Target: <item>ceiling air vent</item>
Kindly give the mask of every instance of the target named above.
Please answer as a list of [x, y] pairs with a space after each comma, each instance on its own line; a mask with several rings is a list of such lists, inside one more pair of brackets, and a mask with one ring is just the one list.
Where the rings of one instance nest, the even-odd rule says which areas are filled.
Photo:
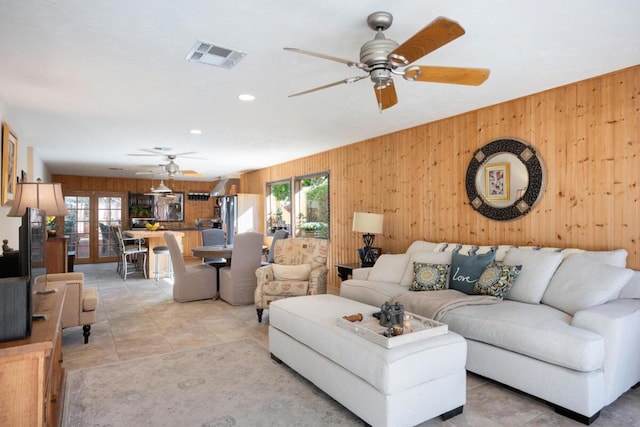
[[192, 61], [229, 69], [233, 68], [240, 60], [246, 56], [247, 53], [215, 45], [211, 43], [198, 40], [187, 55], [186, 59]]

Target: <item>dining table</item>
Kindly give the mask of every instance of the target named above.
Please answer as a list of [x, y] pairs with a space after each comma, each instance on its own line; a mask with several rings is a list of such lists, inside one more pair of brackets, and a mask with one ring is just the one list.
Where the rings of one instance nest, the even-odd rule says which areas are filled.
[[232, 255], [233, 245], [216, 245], [212, 246], [200, 246], [191, 248], [192, 255], [195, 257], [204, 258], [224, 258], [230, 260]]
[[[230, 262], [232, 255], [233, 247], [232, 243], [227, 245], [200, 246], [190, 248], [194, 257], [205, 258], [224, 258]], [[262, 249], [263, 253], [267, 250], [267, 246], [263, 244]]]
[[220, 288], [220, 268], [230, 264], [233, 249], [233, 245], [215, 245], [213, 246], [200, 246], [191, 248], [192, 255], [195, 257], [199, 257], [203, 259], [203, 263], [205, 258], [213, 258], [224, 259], [226, 262], [217, 261], [208, 263], [209, 265], [216, 268], [217, 287], [218, 293]]

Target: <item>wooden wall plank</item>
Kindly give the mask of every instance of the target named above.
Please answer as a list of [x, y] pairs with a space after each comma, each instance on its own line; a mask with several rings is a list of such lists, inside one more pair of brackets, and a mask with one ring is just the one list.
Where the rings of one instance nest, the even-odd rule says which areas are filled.
[[[337, 262], [357, 262], [356, 249], [362, 245], [361, 237], [351, 231], [351, 219], [354, 211], [385, 212], [384, 234], [376, 237], [375, 243], [386, 252], [402, 252], [416, 239], [472, 243], [503, 243], [581, 248], [595, 250], [623, 248], [629, 252], [628, 266], [640, 270], [640, 254], [636, 247], [640, 237], [640, 209], [638, 201], [638, 187], [640, 183], [640, 65], [628, 69], [484, 108], [454, 117], [356, 143], [327, 152], [244, 174], [243, 178], [252, 193], [263, 190], [266, 175], [272, 180], [331, 169], [331, 226], [330, 285], [339, 286], [333, 267]], [[483, 217], [470, 207], [464, 184], [466, 169], [474, 151], [494, 139], [505, 137], [517, 138], [534, 146], [540, 154], [547, 172], [546, 189], [540, 202], [529, 215], [514, 221], [498, 222]]]

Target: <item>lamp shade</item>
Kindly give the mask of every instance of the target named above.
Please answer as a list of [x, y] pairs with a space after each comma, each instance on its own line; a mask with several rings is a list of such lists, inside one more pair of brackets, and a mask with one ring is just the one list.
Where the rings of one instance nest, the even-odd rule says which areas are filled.
[[44, 211], [47, 216], [60, 216], [69, 214], [65, 205], [60, 183], [40, 183], [42, 182], [28, 183], [23, 182], [16, 185], [16, 194], [11, 208], [7, 216], [12, 217], [19, 217], [24, 215], [27, 207], [36, 208]]
[[383, 230], [383, 222], [384, 218], [383, 214], [368, 213], [358, 212], [354, 212], [352, 231], [357, 232], [367, 233], [374, 234], [381, 234]]

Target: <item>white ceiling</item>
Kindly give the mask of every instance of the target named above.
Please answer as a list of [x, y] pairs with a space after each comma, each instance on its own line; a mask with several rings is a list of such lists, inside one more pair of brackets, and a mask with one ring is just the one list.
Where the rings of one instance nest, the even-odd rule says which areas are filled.
[[[162, 156], [140, 157], [127, 155], [162, 146], [174, 153], [193, 152], [204, 160], [177, 158], [180, 168], [197, 170], [211, 179], [263, 167], [327, 150], [631, 66], [640, 64], [640, 0], [507, 0], [355, 1], [246, 0], [224, 1], [200, 0], [0, 0], [0, 100], [20, 130], [18, 137], [37, 151], [52, 173], [103, 176], [130, 176], [164, 162]], [[385, 36], [402, 43], [439, 15], [455, 20], [465, 28], [467, 34], [415, 62], [419, 64], [490, 68], [490, 78], [480, 87], [411, 82], [395, 77], [399, 104], [379, 113], [369, 79], [289, 99], [287, 95], [364, 73], [338, 63], [284, 51], [283, 47], [297, 47], [357, 61], [361, 45], [375, 35], [366, 25], [367, 14], [379, 10], [391, 11], [395, 20]], [[184, 59], [197, 39], [246, 52], [247, 56], [231, 70], [190, 62]], [[236, 99], [239, 93], [253, 93], [257, 99], [250, 104]], [[191, 128], [202, 129], [202, 135], [189, 135]]]

